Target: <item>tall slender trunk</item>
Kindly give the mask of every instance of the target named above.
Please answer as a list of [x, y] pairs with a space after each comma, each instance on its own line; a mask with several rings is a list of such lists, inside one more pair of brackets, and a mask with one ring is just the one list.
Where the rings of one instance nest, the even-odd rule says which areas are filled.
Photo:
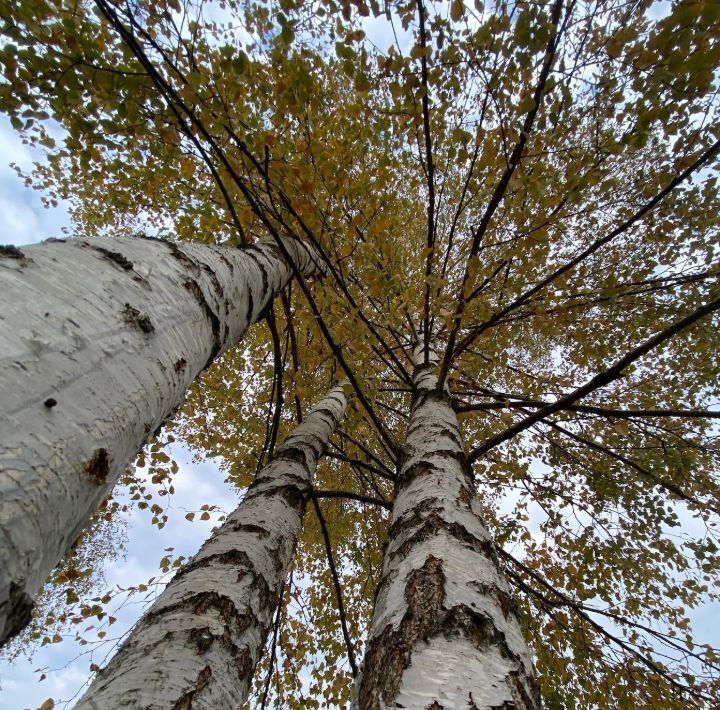
[[447, 391], [437, 391], [436, 360], [431, 353], [430, 364], [422, 364], [422, 349], [416, 349], [413, 402], [394, 506], [392, 523], [361, 678], [357, 685], [355, 703], [363, 710], [398, 707], [427, 710], [471, 708], [533, 710], [540, 706], [539, 694], [532, 676], [529, 652], [513, 608], [506, 581], [500, 573], [491, 538], [481, 519], [471, 472], [467, 466], [458, 422]]
[[[34, 596], [53, 567], [74, 542], [120, 474], [146, 440], [182, 402], [188, 385], [215, 357], [237, 341], [290, 279], [293, 272], [275, 245], [264, 243], [244, 249], [173, 243], [149, 238], [92, 238], [49, 241], [25, 248], [0, 247], [0, 590], [0, 642], [22, 629], [29, 619]], [[299, 243], [287, 241], [285, 246], [302, 274], [309, 275], [317, 271], [315, 253]]]
[[240, 707], [249, 693], [253, 672], [261, 654], [298, 537], [316, 463], [344, 413], [347, 402], [341, 385], [332, 389], [276, 451], [270, 463], [262, 469], [237, 509], [203, 546], [197, 555], [176, 575], [135, 628], [106, 669], [102, 670], [76, 708], [80, 710], [96, 710], [122, 707], [209, 710]]

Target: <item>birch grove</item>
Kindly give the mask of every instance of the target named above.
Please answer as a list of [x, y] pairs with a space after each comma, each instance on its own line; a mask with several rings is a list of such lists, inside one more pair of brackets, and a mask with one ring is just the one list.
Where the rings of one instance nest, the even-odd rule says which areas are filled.
[[[35, 594], [60, 557], [69, 549], [139, 448], [182, 402], [188, 385], [217, 356], [240, 339], [248, 326], [256, 321], [291, 277], [292, 271], [275, 245], [263, 244], [242, 250], [176, 244], [155, 239], [109, 239], [95, 238], [48, 242], [22, 249], [6, 250], [0, 257], [1, 318], [3, 325], [0, 378], [0, 465], [4, 474], [0, 480], [0, 640], [18, 632], [28, 621]], [[302, 274], [316, 273], [316, 262], [308, 248], [289, 242], [285, 243]]]
[[[48, 202], [69, 208], [75, 238], [32, 247], [0, 246], [0, 499], [0, 625], [10, 638], [8, 654], [76, 648], [95, 679], [80, 707], [215, 707], [489, 709], [703, 708], [720, 706], [720, 640], [710, 622], [720, 601], [720, 482], [718, 475], [720, 52], [718, 3], [554, 0], [494, 2], [376, 0], [161, 0], [0, 0], [0, 111], [40, 160], [18, 171]], [[184, 569], [177, 557], [178, 575], [110, 662], [112, 614], [148, 583], [88, 589], [93, 574], [101, 575], [91, 536], [77, 537], [100, 504], [93, 527], [106, 542], [130, 515], [145, 516], [161, 530], [174, 513], [175, 442], [183, 442], [195, 459], [217, 462], [231, 487], [249, 491], [239, 509]], [[269, 457], [278, 441], [292, 442], [316, 413], [306, 414], [339, 379], [348, 383], [322, 420], [324, 454], [316, 463]], [[301, 474], [293, 502], [278, 496], [272, 478], [288, 465]], [[187, 507], [208, 512], [214, 501], [196, 501]]]

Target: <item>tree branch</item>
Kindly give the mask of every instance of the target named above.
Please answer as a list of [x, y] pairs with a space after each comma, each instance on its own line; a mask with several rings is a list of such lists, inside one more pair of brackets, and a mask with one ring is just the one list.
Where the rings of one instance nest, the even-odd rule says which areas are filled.
[[668, 185], [623, 223], [603, 237], [598, 239], [576, 257], [567, 262], [480, 325], [475, 328], [457, 345], [454, 353], [455, 357], [465, 350], [484, 332], [495, 325], [507, 315], [525, 303], [533, 296], [561, 276], [572, 269], [613, 239], [622, 234], [639, 221], [656, 206], [674, 189], [700, 169], [720, 152], [720, 139], [711, 146], [689, 167], [670, 181]]
[[[665, 417], [670, 418], [695, 418], [720, 419], [720, 411], [709, 410], [639, 409], [611, 409], [597, 406], [583, 405], [571, 405], [559, 410], [595, 414], [610, 418], [619, 418], [623, 419]], [[540, 408], [548, 406], [553, 403], [547, 401], [526, 399], [518, 396], [516, 401], [494, 402], [488, 402], [469, 404], [455, 404], [454, 409], [458, 414], [471, 412], [509, 408], [521, 409], [526, 408]]]
[[369, 504], [379, 506], [391, 511], [393, 508], [393, 503], [373, 497], [346, 491], [322, 490], [315, 490], [314, 493], [317, 498], [343, 498], [350, 499]]
[[644, 342], [632, 350], [611, 366], [591, 379], [585, 384], [559, 400], [543, 407], [504, 431], [488, 439], [484, 444], [470, 452], [467, 459], [469, 464], [475, 461], [494, 447], [510, 439], [550, 414], [566, 408], [595, 390], [623, 376], [623, 371], [631, 364], [678, 333], [704, 317], [720, 309], [720, 296], [710, 302], [699, 307], [690, 314]]
[[324, 518], [320, 507], [314, 492], [312, 492], [312, 501], [320, 526], [324, 541], [329, 566], [333, 580], [341, 626], [342, 631], [346, 646], [353, 677], [357, 676], [358, 670], [354, 653], [347, 626], [347, 620], [343, 600], [341, 587], [334, 561], [331, 543]]

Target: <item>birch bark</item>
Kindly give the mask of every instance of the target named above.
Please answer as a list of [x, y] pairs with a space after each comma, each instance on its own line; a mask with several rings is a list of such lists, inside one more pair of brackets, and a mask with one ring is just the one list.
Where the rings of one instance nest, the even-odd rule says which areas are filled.
[[[291, 278], [292, 270], [274, 244], [264, 243], [242, 250], [141, 238], [92, 238], [49, 241], [25, 248], [0, 247], [0, 582], [0, 642], [22, 629], [29, 619], [35, 594], [50, 571], [74, 542], [120, 474], [146, 440], [181, 403], [188, 385], [215, 357], [237, 341]], [[296, 242], [286, 242], [286, 247], [300, 272], [308, 276], [317, 270], [315, 252]]]
[[253, 672], [263, 649], [283, 582], [287, 576], [318, 459], [344, 413], [347, 402], [341, 385], [332, 389], [277, 450], [269, 464], [263, 468], [236, 510], [204, 545], [196, 556], [175, 576], [131, 634], [106, 669], [102, 670], [76, 708], [82, 710], [131, 707], [157, 710], [161, 708], [207, 710], [241, 707], [249, 692]]
[[480, 516], [471, 472], [467, 466], [458, 422], [447, 391], [437, 390], [436, 357], [431, 353], [430, 362], [424, 365], [421, 347], [415, 353], [413, 404], [399, 477], [391, 527], [362, 672], [355, 690], [355, 706], [365, 710], [385, 708], [431, 709], [534, 710], [540, 707], [539, 693], [533, 679], [530, 657], [506, 583], [499, 570], [492, 542]]

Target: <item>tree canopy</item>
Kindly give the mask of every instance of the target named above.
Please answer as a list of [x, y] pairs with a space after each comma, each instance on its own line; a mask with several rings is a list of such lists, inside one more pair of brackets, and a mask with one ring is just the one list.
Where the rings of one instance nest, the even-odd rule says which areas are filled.
[[[432, 3], [421, 0], [203, 1], [1, 0], [0, 107], [28, 141], [45, 147], [47, 158], [27, 179], [55, 200], [68, 200], [78, 234], [139, 234], [240, 246], [265, 238], [297, 238], [317, 245], [329, 269], [323, 282], [294, 281], [249, 337], [205, 372], [164, 434], [185, 439], [201, 455], [222, 456], [232, 484], [244, 489], [274, 446], [335, 379], [347, 377], [356, 396], [316, 476], [317, 501], [308, 515], [269, 651], [257, 675], [257, 707], [267, 689], [282, 707], [345, 706], [370, 618], [410, 400], [411, 350], [417, 339], [440, 352], [439, 380], [450, 387], [488, 526], [518, 602], [547, 708], [698, 707], [720, 700], [718, 654], [689, 624], [691, 610], [718, 597], [720, 488], [718, 479], [719, 259], [717, 156], [720, 151], [720, 4], [709, 2], [599, 1]], [[149, 478], [172, 483], [172, 465], [159, 443], [142, 455], [133, 493]], [[313, 681], [302, 688], [303, 668]]]

